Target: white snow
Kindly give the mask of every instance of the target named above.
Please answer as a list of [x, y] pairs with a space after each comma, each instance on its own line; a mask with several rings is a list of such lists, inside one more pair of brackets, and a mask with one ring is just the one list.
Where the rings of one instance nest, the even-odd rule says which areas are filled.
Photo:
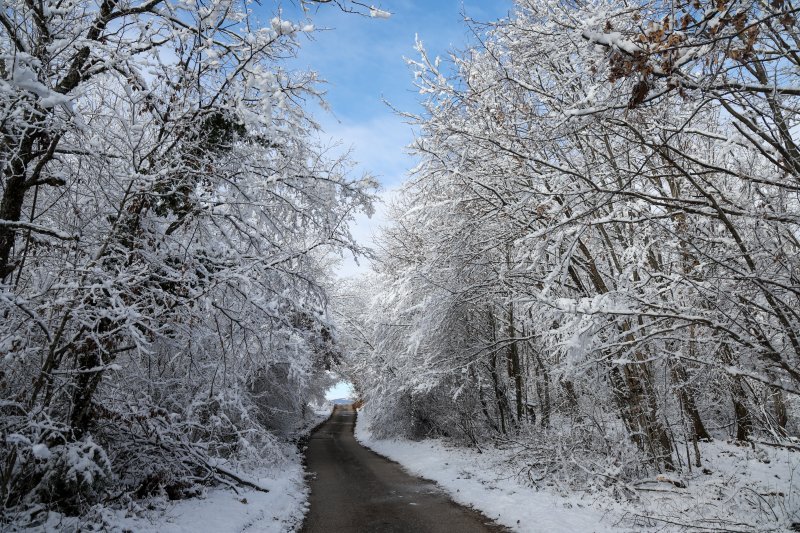
[[52, 454], [47, 446], [43, 444], [36, 444], [32, 446], [32, 453], [35, 458], [42, 460], [46, 460], [50, 458]]
[[378, 18], [387, 19], [391, 17], [391, 13], [387, 11], [377, 8], [373, 6], [370, 6], [369, 15], [374, 18]]
[[292, 22], [280, 19], [279, 17], [275, 17], [270, 20], [270, 24], [273, 30], [279, 35], [286, 35], [290, 34], [294, 32], [298, 29]]
[[[308, 508], [309, 493], [302, 461], [302, 452], [290, 443], [286, 443], [283, 461], [262, 467], [254, 471], [237, 471], [236, 475], [268, 490], [264, 492], [241, 486], [230, 488], [220, 486], [206, 489], [200, 497], [170, 502], [164, 497], [155, 497], [143, 500], [134, 500], [120, 508], [95, 507], [86, 518], [93, 527], [101, 522], [104, 531], [147, 533], [240, 533], [244, 532], [283, 533], [296, 531], [301, 525]], [[83, 531], [86, 525], [81, 518], [68, 517], [51, 511], [46, 522], [42, 527], [25, 531], [55, 533]], [[333, 407], [330, 402], [317, 405], [312, 403], [310, 407], [315, 416], [308, 417], [295, 434], [304, 435], [329, 416]], [[36, 445], [32, 452], [39, 457], [51, 453], [44, 445]]]
[[708, 528], [716, 527], [728, 531], [788, 531], [791, 524], [800, 522], [800, 448], [794, 449], [770, 446], [762, 443], [735, 444], [717, 440], [709, 443], [700, 443], [703, 466], [683, 475], [682, 479], [687, 485], [686, 489], [675, 489], [663, 483], [645, 482], [637, 483], [641, 502], [631, 512], [630, 520], [636, 515], [649, 517], [645, 521], [658, 525], [670, 524], [670, 531], [681, 531], [685, 525], [704, 525]]
[[166, 503], [164, 508], [140, 517], [122, 517], [114, 524], [137, 532], [168, 533], [238, 533], [243, 531], [276, 532], [292, 531], [301, 523], [306, 511], [308, 495], [303, 476], [303, 469], [298, 457], [272, 470], [250, 475], [262, 486], [268, 489], [268, 493], [240, 488], [237, 493], [229, 489], [217, 488], [209, 490], [204, 497]]
[[627, 53], [632, 54], [644, 51], [640, 45], [624, 39], [620, 32], [611, 32], [607, 33], [597, 32], [586, 30], [582, 33], [583, 38], [591, 42], [610, 47], [615, 47]]

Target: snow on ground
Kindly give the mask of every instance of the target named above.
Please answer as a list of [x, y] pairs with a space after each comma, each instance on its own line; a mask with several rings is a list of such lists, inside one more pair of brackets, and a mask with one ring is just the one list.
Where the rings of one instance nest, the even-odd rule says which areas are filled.
[[669, 531], [727, 531], [736, 532], [797, 531], [795, 524], [800, 524], [800, 449], [777, 448], [759, 444], [738, 445], [721, 441], [700, 444], [703, 466], [683, 475], [639, 480], [628, 485], [632, 498], [621, 502], [607, 492], [574, 492], [566, 496], [532, 487], [520, 476], [521, 462], [516, 451], [487, 447], [481, 453], [473, 449], [455, 447], [441, 440], [430, 439], [421, 441], [375, 439], [369, 431], [364, 416], [360, 416], [355, 431], [356, 439], [374, 451], [399, 463], [410, 473], [435, 481], [459, 503], [473, 507], [495, 521], [521, 533]]
[[686, 488], [676, 487], [650, 480], [637, 482], [636, 487], [639, 497], [638, 505], [627, 510], [627, 519], [641, 526], [663, 526], [677, 531], [690, 526], [700, 529], [749, 532], [784, 531], [798, 531], [800, 524], [800, 448], [776, 447], [760, 443], [736, 444], [718, 440], [700, 444], [702, 466], [679, 478]]
[[[308, 487], [304, 480], [304, 473], [302, 452], [293, 448], [287, 451], [287, 460], [284, 464], [263, 470], [256, 475], [250, 473], [249, 478], [254, 478], [260, 486], [269, 489], [268, 493], [246, 488], [237, 488], [238, 494], [229, 489], [215, 488], [207, 491], [205, 497], [169, 503], [167, 507], [150, 516], [138, 517], [117, 522], [124, 528], [143, 533], [235, 533], [246, 532], [273, 533], [295, 531], [302, 523], [308, 507]], [[309, 417], [297, 431], [297, 435], [306, 435], [331, 414], [333, 407], [331, 402], [310, 405], [313, 416]]]
[[[102, 530], [117, 533], [284, 533], [294, 531], [301, 525], [308, 508], [308, 487], [304, 479], [303, 454], [293, 442], [285, 443], [284, 460], [278, 464], [264, 465], [261, 469], [238, 474], [268, 490], [264, 492], [240, 486], [235, 489], [220, 487], [207, 488], [200, 497], [174, 501], [161, 497], [132, 501], [123, 509], [97, 507], [84, 518], [71, 518], [52, 512], [43, 528], [35, 530], [47, 533]], [[333, 406], [331, 402], [310, 406], [312, 414], [293, 432], [299, 437], [308, 435], [311, 430], [330, 416]]]
[[497, 522], [520, 532], [539, 532], [557, 533], [625, 531], [615, 528], [604, 512], [592, 507], [592, 500], [581, 496], [563, 497], [524, 485], [508, 467], [511, 450], [488, 449], [481, 453], [471, 449], [453, 447], [440, 440], [426, 440], [418, 442], [406, 440], [380, 440], [373, 438], [361, 416], [357, 420], [355, 435], [358, 441], [382, 455], [401, 464], [408, 472], [434, 481], [451, 495], [456, 502], [473, 507]]
[[162, 507], [138, 517], [119, 517], [113, 521], [120, 529], [146, 533], [227, 533], [254, 532], [265, 533], [293, 531], [302, 521], [307, 508], [308, 492], [303, 477], [303, 468], [298, 454], [282, 466], [271, 471], [264, 471], [253, 477], [258, 479], [260, 485], [268, 489], [267, 493], [249, 489], [238, 488], [238, 494], [228, 489], [216, 488], [208, 490], [205, 497], [167, 503]]
[[296, 433], [303, 436], [303, 438], [308, 438], [313, 431], [331, 416], [336, 404], [336, 401], [325, 400], [318, 404], [314, 403], [309, 404], [310, 410], [312, 415], [308, 417], [307, 421], [300, 429], [296, 430]]

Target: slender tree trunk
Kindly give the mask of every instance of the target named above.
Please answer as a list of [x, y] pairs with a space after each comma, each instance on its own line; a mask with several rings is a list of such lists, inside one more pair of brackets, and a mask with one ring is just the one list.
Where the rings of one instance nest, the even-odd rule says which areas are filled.
[[499, 415], [501, 433], [507, 434], [506, 419], [507, 405], [508, 403], [499, 381], [499, 377], [497, 369], [497, 362], [498, 354], [494, 352], [490, 357], [489, 362], [490, 374], [492, 379], [496, 405]]
[[[746, 393], [742, 381], [742, 377], [734, 374], [731, 378], [730, 392], [733, 405], [736, 424], [736, 439], [740, 441], [747, 441], [752, 432], [753, 420], [749, 410], [746, 405]], [[721, 360], [726, 364], [732, 364], [734, 359], [729, 347], [727, 345], [723, 345], [720, 351]]]
[[689, 385], [686, 370], [679, 360], [673, 358], [670, 361], [670, 372], [675, 385], [675, 389], [685, 413], [691, 423], [694, 436], [695, 439], [711, 441], [712, 439], [704, 426], [703, 422], [696, 405], [694, 392]]
[[498, 432], [500, 431], [495, 421], [491, 416], [489, 412], [488, 402], [487, 402], [482, 385], [475, 372], [471, 367], [470, 373], [477, 390], [478, 397], [482, 412], [489, 426], [493, 431]]
[[[539, 398], [541, 415], [541, 423], [542, 427], [549, 427], [551, 411], [550, 386], [550, 378], [549, 373], [542, 361], [540, 354], [536, 351], [534, 359], [537, 377], [541, 376], [540, 384], [537, 388]], [[577, 398], [575, 398], [576, 406], [577, 408]], [[574, 387], [571, 392], [574, 394]], [[569, 386], [572, 386], [571, 381]]]
[[570, 409], [577, 410], [579, 407], [578, 397], [575, 388], [574, 383], [570, 380], [561, 380], [560, 383], [565, 393], [568, 405]]
[[516, 339], [516, 334], [514, 324], [515, 317], [513, 303], [508, 303], [508, 319], [507, 334], [510, 342], [507, 353], [508, 361], [509, 378], [513, 379], [515, 388], [516, 416], [516, 424], [520, 425], [524, 418], [523, 380], [522, 376], [519, 349]]
[[[26, 189], [26, 178], [28, 165], [31, 159], [31, 153], [33, 149], [34, 139], [33, 135], [25, 135], [12, 160], [8, 163], [4, 173], [5, 175], [3, 195], [0, 201], [0, 219], [4, 222], [20, 222]], [[0, 281], [4, 280], [14, 271], [15, 266], [11, 261], [11, 252], [14, 246], [16, 235], [16, 229], [8, 225], [0, 224]]]
[[[658, 419], [657, 403], [649, 373], [644, 363], [627, 364], [622, 367], [622, 372], [627, 390], [626, 406], [623, 412], [627, 412], [628, 416], [632, 423], [634, 435], [638, 434], [640, 438], [633, 437], [644, 451], [649, 449], [655, 464], [663, 464], [666, 469], [673, 470], [672, 451], [671, 441], [663, 425]], [[636, 356], [641, 360], [643, 356]]]
[[[650, 450], [654, 463], [670, 470], [674, 470], [671, 441], [663, 425], [658, 418], [657, 400], [652, 387], [652, 381], [645, 355], [637, 350], [634, 355], [638, 363], [626, 364], [621, 366], [611, 365], [611, 380], [615, 398], [620, 409], [624, 420], [636, 443], [643, 450]], [[608, 288], [598, 268], [594, 257], [585, 244], [579, 240], [578, 247], [587, 262], [586, 268], [590, 280], [599, 294], [608, 293]], [[634, 346], [636, 339], [632, 336], [630, 323], [622, 323], [619, 328], [625, 335], [630, 344]]]
[[774, 404], [774, 411], [776, 422], [782, 432], [786, 432], [788, 421], [787, 407], [785, 401], [783, 393], [780, 389], [773, 388], [772, 397]]
[[733, 383], [731, 389], [736, 421], [736, 439], [740, 441], [747, 441], [752, 431], [752, 419], [749, 411], [744, 403], [743, 399], [745, 394], [739, 377], [738, 376], [733, 379]]
[[[92, 407], [92, 401], [97, 388], [102, 380], [105, 365], [111, 362], [108, 354], [104, 359], [103, 354], [109, 352], [98, 345], [94, 338], [87, 338], [79, 348], [76, 356], [78, 364], [72, 397], [72, 411], [70, 417], [70, 425], [73, 431], [74, 438], [79, 439], [88, 432], [94, 419], [94, 413]], [[100, 338], [109, 332], [112, 326], [112, 321], [103, 318], [95, 330], [96, 338]]]

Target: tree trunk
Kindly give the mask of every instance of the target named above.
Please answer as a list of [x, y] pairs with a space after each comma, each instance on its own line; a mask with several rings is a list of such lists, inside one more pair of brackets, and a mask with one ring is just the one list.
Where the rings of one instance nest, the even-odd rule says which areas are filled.
[[[653, 389], [650, 373], [644, 363], [637, 364], [627, 364], [623, 366], [623, 374], [628, 393], [627, 404], [627, 412], [640, 436], [638, 443], [642, 449], [649, 449], [655, 464], [663, 464], [667, 470], [674, 470], [671, 441], [663, 425], [658, 419], [657, 403]], [[643, 356], [637, 354], [637, 359], [642, 360]]]
[[785, 437], [788, 421], [787, 405], [782, 390], [773, 387], [772, 396], [775, 419], [778, 426], [781, 432]]
[[[20, 221], [25, 196], [27, 167], [30, 161], [34, 142], [32, 135], [25, 135], [16, 155], [7, 165], [4, 174], [5, 179], [3, 195], [0, 201], [0, 220], [7, 222], [16, 222]], [[0, 281], [4, 281], [14, 270], [15, 266], [11, 260], [11, 252], [14, 246], [17, 231], [13, 227], [0, 224]]]
[[490, 355], [489, 364], [490, 374], [492, 379], [496, 405], [499, 415], [501, 433], [507, 434], [506, 417], [508, 401], [499, 381], [499, 377], [497, 369], [497, 362], [498, 354], [494, 353]]
[[739, 376], [735, 377], [731, 388], [732, 392], [732, 398], [736, 421], [736, 439], [740, 441], [747, 441], [752, 431], [752, 418], [743, 400], [745, 394]]
[[470, 373], [477, 390], [478, 397], [482, 412], [489, 426], [493, 431], [498, 432], [500, 431], [495, 421], [491, 416], [489, 412], [488, 403], [485, 397], [483, 387], [474, 370], [471, 366], [470, 369]]
[[508, 320], [507, 333], [510, 344], [507, 351], [509, 378], [514, 380], [515, 390], [516, 414], [516, 426], [522, 422], [524, 415], [523, 383], [522, 376], [519, 349], [516, 339], [516, 334], [514, 326], [514, 312], [513, 303], [508, 303]]
[[[540, 384], [537, 388], [539, 398], [541, 415], [541, 423], [542, 427], [549, 427], [551, 410], [550, 387], [550, 378], [549, 373], [542, 361], [538, 351], [534, 356], [537, 377], [541, 376]], [[575, 398], [575, 407], [577, 407], [577, 398]], [[574, 387], [571, 392], [574, 394]], [[571, 381], [569, 386], [572, 386]]]
[[[746, 393], [742, 381], [742, 377], [734, 374], [731, 378], [730, 392], [733, 405], [736, 424], [736, 439], [740, 441], [747, 441], [752, 432], [753, 419], [746, 405]], [[723, 363], [730, 365], [734, 362], [734, 358], [730, 349], [727, 345], [723, 345], [720, 350], [720, 357]]]
[[103, 358], [102, 354], [108, 352], [94, 340], [109, 332], [113, 324], [109, 319], [103, 318], [95, 329], [95, 338], [87, 338], [77, 350], [76, 358], [78, 363], [72, 398], [72, 411], [70, 417], [70, 424], [75, 439], [79, 439], [89, 431], [93, 422], [94, 414], [92, 408], [92, 401], [98, 386], [102, 380], [105, 365], [111, 362], [109, 356]]
[[687, 416], [691, 422], [694, 438], [708, 441], [712, 440], [703, 423], [696, 405], [694, 391], [689, 387], [687, 374], [685, 368], [678, 359], [674, 358], [670, 360], [670, 370], [672, 379], [675, 384], [676, 393]]
[[[658, 465], [663, 464], [666, 469], [674, 470], [671, 441], [663, 425], [658, 418], [657, 404], [645, 355], [637, 350], [634, 357], [639, 363], [625, 364], [621, 366], [611, 365], [610, 374], [615, 399], [619, 407], [626, 425], [631, 433], [633, 439], [642, 450], [650, 450], [653, 462]], [[598, 294], [608, 293], [608, 288], [598, 268], [594, 257], [584, 243], [578, 240], [578, 248], [587, 261], [586, 269], [589, 279]], [[619, 326], [621, 332], [625, 332], [629, 344], [634, 345], [636, 340], [630, 332], [630, 324], [622, 322]]]

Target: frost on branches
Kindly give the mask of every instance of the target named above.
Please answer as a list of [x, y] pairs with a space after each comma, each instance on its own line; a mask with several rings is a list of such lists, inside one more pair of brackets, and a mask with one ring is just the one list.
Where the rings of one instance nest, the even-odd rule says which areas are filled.
[[330, 160], [309, 140], [316, 126], [303, 112], [302, 99], [317, 98], [314, 73], [285, 71], [279, 60], [294, 54], [298, 34], [311, 28], [277, 18], [260, 25], [250, 14], [249, 4], [235, 1], [132, 0], [19, 2], [5, 2], [0, 11], [0, 165], [2, 172], [0, 223], [0, 494], [5, 516], [34, 525], [45, 509], [79, 515], [95, 504], [163, 492], [176, 499], [196, 493], [204, 483], [245, 483], [233, 470], [249, 462], [282, 461], [276, 438], [291, 432], [304, 415], [308, 400], [326, 389], [324, 370], [339, 358], [326, 309], [326, 256], [343, 248], [357, 248], [346, 229], [355, 212], [370, 210], [371, 179], [349, 179], [347, 160]]
[[[790, 1], [574, 2], [517, 0], [514, 15], [488, 26], [480, 44], [443, 62], [428, 56], [420, 43], [420, 60], [410, 62], [426, 109], [414, 119], [422, 133], [413, 146], [421, 161], [396, 206], [393, 227], [384, 233], [379, 267], [370, 282], [379, 294], [345, 312], [364, 334], [352, 336], [356, 383], [370, 407], [373, 433], [448, 437], [480, 449], [494, 442], [519, 448], [517, 470], [534, 483], [607, 490], [617, 498], [637, 500], [651, 481], [679, 489], [703, 479], [725, 441], [752, 448], [756, 459], [777, 448], [798, 465], [800, 369], [800, 59], [798, 55], [798, 7]], [[742, 503], [733, 516], [722, 505], [699, 519], [710, 528], [745, 530], [786, 527], [800, 521], [799, 486], [787, 470], [779, 489], [756, 489], [758, 497], [727, 484], [719, 498]], [[677, 517], [663, 508], [652, 511], [648, 525], [675, 525]]]

